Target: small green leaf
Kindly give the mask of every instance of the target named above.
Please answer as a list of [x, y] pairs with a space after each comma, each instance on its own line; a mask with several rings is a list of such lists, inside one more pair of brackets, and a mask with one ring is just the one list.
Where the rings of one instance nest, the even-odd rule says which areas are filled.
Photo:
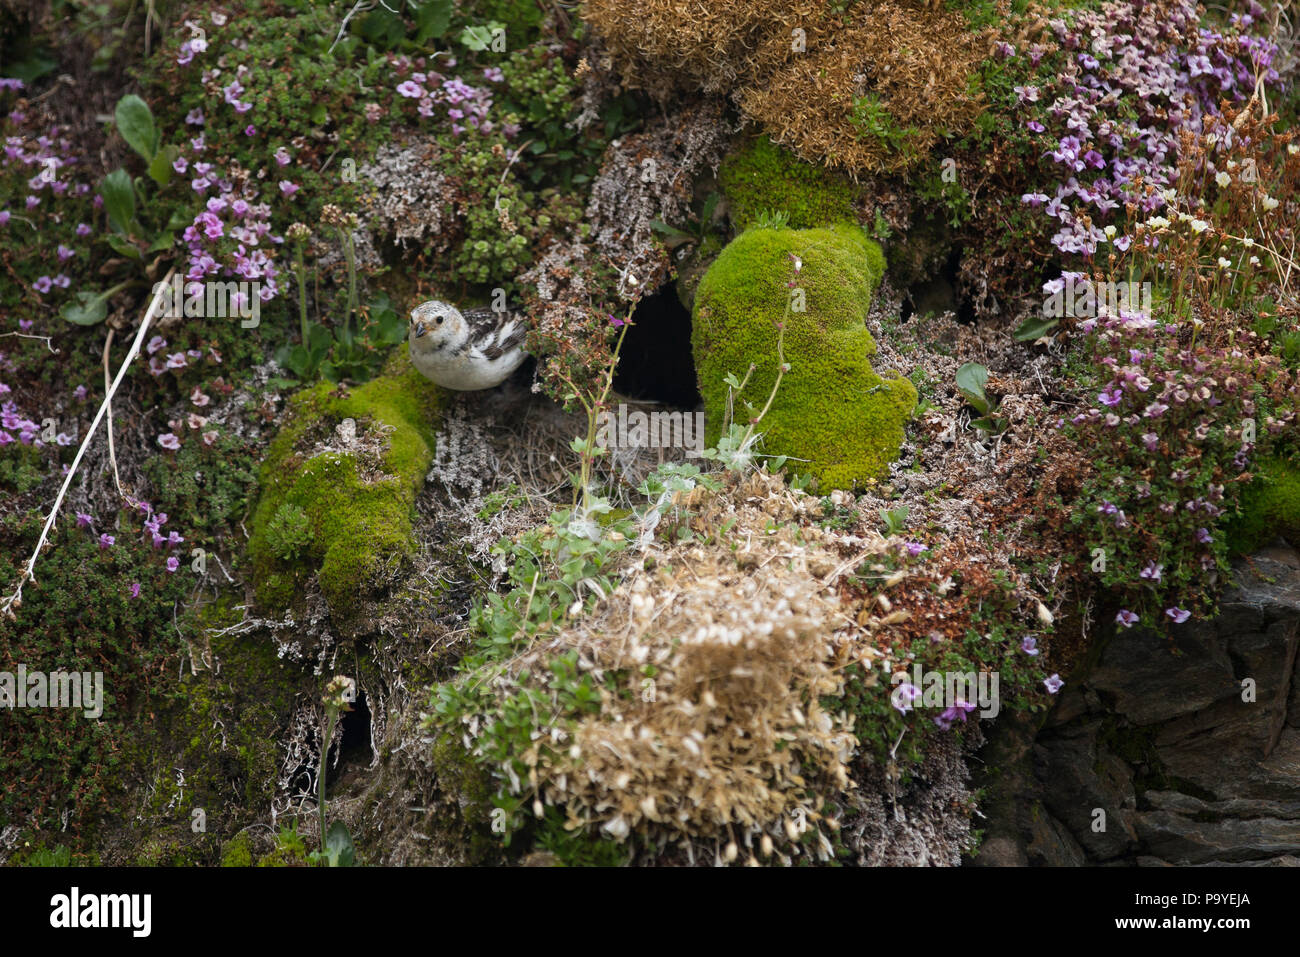
[[335, 821], [328, 828], [325, 841], [325, 847], [332, 867], [349, 867], [355, 864], [355, 849], [346, 825], [341, 821]]
[[416, 12], [415, 18], [417, 30], [414, 41], [421, 45], [431, 39], [437, 39], [444, 35], [449, 26], [453, 10], [454, 0], [427, 0]]
[[150, 164], [147, 175], [161, 186], [166, 186], [170, 181], [174, 172], [172, 164], [180, 154], [179, 148], [174, 145], [168, 145], [157, 152]]
[[91, 292], [77, 292], [75, 296], [76, 302], [67, 302], [61, 308], [60, 313], [64, 319], [75, 324], [86, 326], [94, 325], [105, 320], [107, 313], [107, 295], [102, 293], [98, 294]]
[[472, 25], [465, 28], [460, 35], [460, 42], [469, 49], [476, 52], [486, 50], [492, 42], [492, 32], [491, 25]]
[[125, 170], [117, 169], [106, 176], [102, 182], [100, 192], [104, 199], [104, 206], [109, 218], [110, 226], [118, 232], [124, 232], [135, 215], [135, 196], [131, 180]]
[[1059, 323], [1059, 319], [1044, 317], [1031, 317], [1017, 327], [1013, 334], [1014, 340], [1022, 342], [1034, 342], [1051, 332]]
[[319, 350], [328, 350], [333, 341], [333, 337], [329, 329], [321, 325], [312, 325], [308, 327], [306, 346], [313, 352]]
[[149, 164], [153, 161], [157, 152], [159, 137], [151, 111], [146, 102], [135, 94], [128, 94], [118, 101], [115, 111], [115, 121], [119, 132], [129, 145]]
[[124, 235], [120, 234], [107, 234], [105, 238], [107, 242], [118, 254], [134, 260], [140, 260], [142, 256], [141, 250]]
[[979, 363], [966, 363], [957, 370], [956, 377], [956, 387], [971, 405], [983, 415], [988, 415], [992, 410], [992, 406], [984, 390], [988, 377], [988, 369]]

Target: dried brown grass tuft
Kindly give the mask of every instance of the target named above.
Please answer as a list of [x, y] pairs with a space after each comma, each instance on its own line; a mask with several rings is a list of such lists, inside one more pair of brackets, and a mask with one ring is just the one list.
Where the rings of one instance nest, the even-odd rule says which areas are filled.
[[[729, 92], [742, 112], [807, 160], [856, 172], [901, 169], [925, 154], [945, 132], [960, 134], [968, 130], [981, 109], [981, 99], [970, 91], [969, 78], [991, 42], [986, 34], [970, 33], [962, 14], [912, 0], [871, 0], [842, 17], [831, 14], [822, 0], [749, 0], [706, 5], [686, 0], [653, 0], [632, 6], [620, 0], [589, 0], [585, 15], [600, 31], [625, 84], [664, 93], [689, 83], [710, 93]], [[906, 140], [904, 150], [862, 132], [853, 122], [855, 100], [867, 94], [876, 96]]]

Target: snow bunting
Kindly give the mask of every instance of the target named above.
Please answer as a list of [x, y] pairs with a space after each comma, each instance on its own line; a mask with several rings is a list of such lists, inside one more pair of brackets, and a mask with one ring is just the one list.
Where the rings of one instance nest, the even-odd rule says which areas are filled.
[[444, 388], [461, 391], [483, 390], [497, 386], [522, 364], [527, 355], [521, 347], [527, 330], [518, 316], [507, 312], [497, 312], [485, 307], [473, 308], [462, 312], [451, 304], [436, 299], [419, 304], [412, 312], [408, 339], [412, 364], [423, 375]]

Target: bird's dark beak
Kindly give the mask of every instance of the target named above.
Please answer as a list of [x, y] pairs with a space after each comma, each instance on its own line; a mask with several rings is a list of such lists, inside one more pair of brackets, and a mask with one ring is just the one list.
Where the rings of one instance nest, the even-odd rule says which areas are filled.
[[418, 322], [413, 324], [414, 325], [413, 336], [418, 339], [425, 335], [427, 330], [423, 324]]

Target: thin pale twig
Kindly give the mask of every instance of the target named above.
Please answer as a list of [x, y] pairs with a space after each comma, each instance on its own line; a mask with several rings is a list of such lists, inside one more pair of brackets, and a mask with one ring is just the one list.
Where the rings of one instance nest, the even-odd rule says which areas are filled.
[[48, 536], [72, 481], [98, 426], [105, 416], [111, 399], [140, 350], [145, 335], [162, 301], [163, 294], [169, 287], [175, 271], [173, 267], [157, 287], [132, 345], [106, 395], [75, 456], [44, 525], [36, 546], [20, 578], [15, 590], [0, 606], [0, 613], [14, 619], [13, 608], [21, 606], [22, 588], [27, 581], [35, 581], [34, 570], [41, 551], [47, 542]]

